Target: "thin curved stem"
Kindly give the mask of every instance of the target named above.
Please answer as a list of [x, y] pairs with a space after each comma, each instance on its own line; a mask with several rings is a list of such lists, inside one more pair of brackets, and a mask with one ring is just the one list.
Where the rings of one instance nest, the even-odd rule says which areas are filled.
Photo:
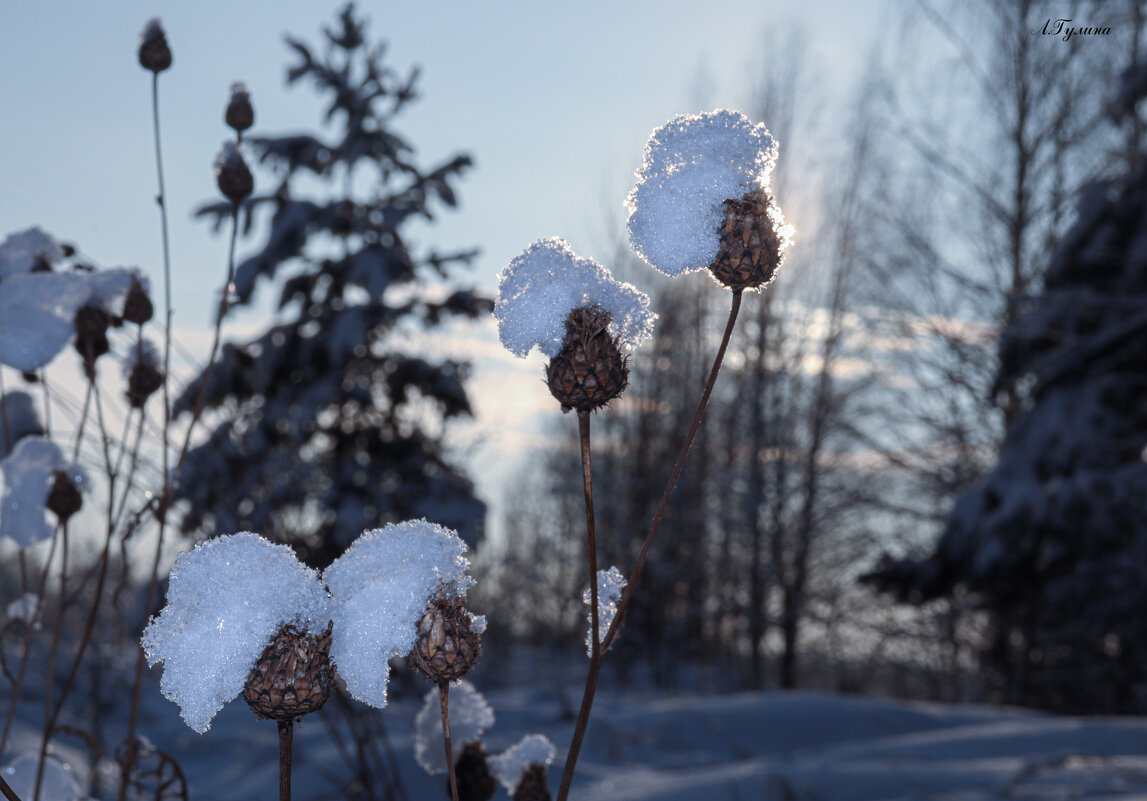
[[456, 772], [455, 768], [449, 722], [448, 705], [449, 682], [439, 682], [440, 703], [441, 711], [445, 756], [448, 768], [450, 790], [452, 801], [459, 801]]
[[[591, 655], [591, 665], [574, 734], [556, 801], [567, 801], [578, 754], [587, 727], [605, 650], [609, 648], [617, 634], [633, 591], [644, 567], [655, 535], [659, 527], [670, 499], [680, 477], [696, 434], [699, 429], [734, 329], [742, 298], [742, 291], [733, 291], [731, 306], [724, 333], [703, 392], [691, 424], [646, 535], [636, 564], [622, 593], [615, 616], [601, 643], [596, 659]], [[587, 422], [582, 462], [588, 465], [588, 426]], [[582, 470], [588, 482], [588, 466]], [[593, 497], [587, 488], [587, 504]], [[587, 522], [592, 511], [587, 507]], [[593, 644], [598, 643], [595, 636]]]
[[568, 795], [587, 727], [601, 670], [603, 652], [601, 645], [599, 615], [595, 518], [593, 500], [590, 425], [589, 412], [579, 411], [579, 439], [582, 465], [587, 537], [587, 557], [590, 576], [590, 666], [578, 716], [563, 770], [558, 797], [564, 800]]
[[629, 601], [643, 570], [655, 535], [659, 527], [673, 492], [679, 480], [696, 434], [699, 429], [727, 349], [741, 305], [742, 292], [738, 290], [733, 292], [732, 302], [724, 333], [705, 388], [696, 410], [687, 436], [678, 455], [674, 468], [653, 516], [650, 527], [643, 541], [637, 562], [628, 579], [620, 598], [616, 614], [604, 638], [603, 648], [608, 649], [614, 640], [623, 621]]

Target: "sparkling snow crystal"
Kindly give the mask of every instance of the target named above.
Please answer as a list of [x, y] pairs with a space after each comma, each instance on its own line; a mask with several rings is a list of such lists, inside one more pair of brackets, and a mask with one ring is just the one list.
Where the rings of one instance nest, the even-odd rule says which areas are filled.
[[363, 533], [348, 549], [322, 574], [334, 600], [331, 657], [353, 697], [379, 708], [387, 706], [388, 659], [408, 655], [417, 639], [417, 623], [431, 598], [440, 592], [451, 597], [464, 596], [473, 580], [466, 574], [470, 563], [462, 556], [467, 547], [455, 532], [421, 519], [395, 524]]
[[655, 268], [671, 277], [710, 266], [718, 252], [718, 231], [723, 220], [723, 201], [741, 198], [750, 191], [767, 187], [777, 152], [776, 143], [763, 124], [754, 124], [738, 111], [720, 110], [699, 115], [680, 115], [652, 133], [647, 145], [636, 183], [627, 200], [629, 237], [636, 252]]
[[[495, 718], [493, 710], [482, 694], [466, 679], [451, 684], [448, 698], [451, 735], [456, 755], [466, 743], [478, 741], [484, 732], [494, 725]], [[435, 687], [426, 694], [423, 707], [415, 718], [415, 756], [420, 766], [432, 775], [447, 773], [444, 747], [439, 690]]]
[[533, 734], [526, 736], [518, 743], [500, 755], [491, 758], [489, 762], [492, 773], [506, 788], [512, 797], [525, 770], [534, 764], [548, 766], [556, 756], [556, 747], [545, 735]]
[[17, 444], [10, 455], [0, 461], [0, 472], [3, 476], [3, 493], [0, 497], [0, 538], [9, 537], [22, 547], [29, 547], [52, 537], [54, 523], [48, 523], [46, 503], [57, 470], [66, 470], [81, 491], [87, 487], [88, 479], [78, 466], [67, 464], [59, 447], [48, 439], [41, 437], [26, 437]]
[[217, 711], [241, 691], [260, 654], [282, 626], [288, 623], [313, 634], [323, 631], [329, 620], [329, 600], [316, 572], [302, 565], [288, 546], [274, 544], [253, 533], [245, 532], [204, 541], [192, 551], [179, 556], [171, 572], [166, 606], [144, 631], [142, 641], [150, 666], [162, 661], [164, 669], [160, 687], [165, 696], [180, 706], [182, 719], [196, 732], [205, 733]]
[[[617, 612], [621, 596], [625, 588], [627, 581], [625, 577], [616, 566], [612, 566], [607, 570], [598, 570], [598, 596], [599, 642], [603, 640]], [[585, 639], [587, 656], [591, 654], [592, 640], [592, 618], [591, 611], [587, 609], [587, 631]], [[583, 602], [588, 608], [591, 603], [591, 591], [588, 587], [583, 593]]]
[[502, 344], [515, 355], [524, 358], [535, 345], [547, 356], [554, 356], [560, 348], [569, 311], [582, 306], [599, 305], [612, 315], [611, 332], [620, 338], [623, 345], [633, 348], [651, 336], [655, 315], [649, 310], [649, 297], [629, 284], [616, 281], [609, 270], [591, 259], [578, 257], [562, 239], [552, 238], [537, 241], [512, 260], [499, 276], [499, 289], [494, 312]]

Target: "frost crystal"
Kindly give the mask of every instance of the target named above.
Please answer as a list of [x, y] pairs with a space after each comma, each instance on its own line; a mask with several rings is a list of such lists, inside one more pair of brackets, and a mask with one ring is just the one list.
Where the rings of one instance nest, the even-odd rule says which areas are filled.
[[0, 280], [11, 276], [29, 273], [36, 265], [40, 258], [50, 266], [63, 259], [63, 251], [51, 236], [38, 227], [33, 227], [22, 231], [11, 234], [0, 244]]
[[635, 251], [653, 267], [670, 276], [707, 268], [717, 255], [719, 242], [718, 231], [723, 220], [723, 202], [728, 199], [738, 200], [752, 190], [767, 188], [778, 146], [763, 124], [755, 124], [738, 111], [720, 110], [699, 115], [680, 115], [653, 132], [648, 142], [635, 186], [627, 198], [629, 240]]
[[450, 597], [464, 597], [473, 580], [466, 574], [470, 563], [463, 555], [467, 547], [455, 532], [422, 519], [395, 524], [363, 533], [347, 550], [324, 571], [323, 578], [332, 593], [334, 628], [330, 655], [352, 696], [379, 709], [387, 706], [388, 660], [409, 654], [417, 638], [417, 623], [431, 598], [440, 593]]
[[88, 480], [78, 466], [67, 464], [58, 446], [48, 439], [41, 437], [26, 437], [18, 442], [10, 455], [0, 461], [0, 472], [3, 476], [3, 493], [0, 497], [0, 538], [9, 537], [22, 547], [29, 547], [52, 537], [53, 525], [48, 522], [46, 504], [56, 470], [66, 470], [80, 489], [85, 489]]
[[[621, 596], [628, 581], [616, 566], [612, 566], [607, 570], [598, 570], [598, 596], [599, 642], [603, 640], [617, 612]], [[592, 612], [587, 609], [587, 631], [585, 639], [587, 656], [592, 653]], [[583, 593], [583, 602], [588, 608], [591, 604], [591, 591], [588, 587]]]
[[274, 544], [251, 532], [210, 539], [178, 557], [171, 571], [166, 606], [145, 630], [141, 641], [150, 665], [165, 664], [160, 686], [164, 696], [180, 706], [182, 719], [195, 731], [205, 733], [218, 710], [241, 691], [260, 654], [282, 626], [288, 624], [312, 633], [323, 632], [329, 620], [329, 600], [316, 572], [302, 565], [288, 546]]
[[526, 736], [518, 743], [500, 755], [491, 758], [489, 762], [492, 773], [506, 787], [508, 794], [513, 795], [524, 772], [532, 765], [549, 766], [556, 754], [556, 747], [545, 735], [533, 734]]
[[[57, 757], [49, 755], [44, 762], [43, 776], [40, 781], [39, 796], [40, 801], [79, 801], [86, 796], [79, 784], [70, 765]], [[17, 757], [0, 771], [3, 775], [4, 780], [19, 799], [33, 799], [36, 790], [39, 759], [37, 755], [32, 753], [26, 753]]]
[[499, 276], [499, 289], [494, 312], [502, 344], [515, 355], [524, 358], [535, 345], [547, 356], [554, 356], [561, 347], [568, 313], [576, 307], [599, 305], [612, 315], [610, 333], [619, 337], [623, 345], [633, 348], [651, 336], [655, 315], [649, 310], [649, 297], [629, 284], [616, 281], [608, 269], [591, 259], [578, 257], [564, 240], [551, 238], [535, 242], [512, 260]]
[[[466, 679], [451, 684], [448, 698], [451, 735], [456, 755], [465, 744], [479, 740], [484, 732], [494, 725], [495, 719], [493, 710], [482, 694]], [[415, 718], [415, 755], [419, 765], [431, 775], [445, 774], [447, 770], [444, 748], [439, 690], [435, 687], [426, 694], [423, 707]]]

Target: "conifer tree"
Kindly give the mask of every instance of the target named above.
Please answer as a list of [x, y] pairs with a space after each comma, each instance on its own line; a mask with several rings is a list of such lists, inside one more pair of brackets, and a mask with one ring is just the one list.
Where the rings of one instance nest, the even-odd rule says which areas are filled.
[[[402, 77], [383, 61], [383, 45], [367, 43], [367, 22], [348, 4], [317, 49], [289, 36], [286, 41], [295, 58], [286, 75], [289, 86], [308, 81], [328, 101], [324, 121], [334, 136], [306, 133], [244, 136], [243, 143], [262, 165], [265, 184], [240, 209], [246, 234], [263, 211], [271, 214], [264, 245], [236, 266], [231, 307], [251, 303], [259, 291], [278, 290], [277, 323], [250, 342], [225, 344], [213, 368], [189, 384], [175, 404], [176, 414], [192, 412], [202, 396], [211, 435], [190, 451], [178, 480], [178, 496], [184, 503], [183, 530], [256, 531], [293, 545], [307, 562], [324, 565], [365, 529], [391, 521], [425, 516], [457, 530], [473, 545], [481, 535], [485, 511], [471, 484], [445, 452], [441, 432], [448, 421], [472, 413], [466, 389], [467, 365], [459, 361], [412, 355], [394, 342], [401, 336], [438, 328], [452, 318], [476, 318], [491, 311], [491, 302], [472, 290], [444, 291], [456, 267], [469, 265], [476, 252], [418, 252], [403, 235], [414, 219], [432, 220], [436, 209], [456, 206], [454, 183], [473, 162], [461, 154], [428, 170], [417, 166], [411, 145], [392, 128], [394, 120], [416, 96], [417, 69]], [[231, 219], [230, 202], [207, 204], [197, 214], [214, 220], [217, 230]]]

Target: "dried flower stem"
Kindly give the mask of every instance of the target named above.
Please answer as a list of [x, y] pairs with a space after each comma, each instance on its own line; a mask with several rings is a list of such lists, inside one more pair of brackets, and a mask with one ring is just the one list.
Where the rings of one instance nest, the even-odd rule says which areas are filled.
[[[734, 290], [726, 327], [705, 387], [673, 469], [654, 514], [635, 566], [622, 593], [615, 616], [595, 656], [591, 652], [591, 665], [579, 714], [556, 801], [567, 801], [578, 754], [587, 727], [605, 650], [610, 646], [621, 624], [631, 596], [647, 559], [652, 542], [683, 469], [694, 439], [702, 421], [738, 316], [742, 298], [741, 290]], [[582, 450], [587, 502], [587, 523], [592, 533], [592, 493], [589, 483], [588, 419], [584, 425]], [[593, 645], [597, 645], [596, 617], [594, 617]], [[595, 613], [597, 605], [595, 596], [592, 603]], [[595, 580], [591, 585], [591, 590], [595, 589]], [[596, 578], [595, 568], [592, 575]]]
[[8, 784], [4, 779], [2, 775], [0, 775], [0, 793], [9, 801], [22, 801], [19, 797]]
[[593, 501], [590, 426], [589, 412], [578, 411], [579, 436], [582, 465], [587, 537], [587, 557], [590, 576], [590, 618], [591, 622], [590, 665], [582, 700], [562, 775], [558, 796], [559, 801], [567, 798], [577, 761], [587, 728], [601, 668], [603, 652], [601, 648], [598, 597], [596, 541], [596, 531]]
[[[150, 615], [154, 606], [158, 585], [158, 568], [166, 526], [166, 507], [171, 496], [170, 445], [171, 412], [169, 380], [172, 337], [172, 319], [170, 245], [159, 119], [158, 71], [153, 71], [152, 84], [153, 138], [155, 149], [158, 189], [156, 201], [160, 211], [164, 275], [165, 318], [162, 396], [163, 408], [162, 443], [162, 463], [163, 485], [160, 503], [156, 511], [160, 525], [149, 583], [145, 613]], [[145, 655], [139, 648], [137, 658], [131, 706], [117, 801], [125, 801], [130, 775], [136, 761], [137, 745], [135, 733], [141, 696]]]
[[279, 744], [280, 757], [279, 762], [279, 801], [291, 801], [291, 772], [293, 745], [293, 720], [279, 720], [278, 724]]
[[60, 575], [60, 600], [58, 606], [49, 649], [47, 665], [45, 672], [44, 699], [44, 728], [42, 734], [32, 801], [39, 801], [48, 747], [51, 737], [52, 715], [55, 665], [62, 633], [67, 583], [68, 549], [68, 529], [66, 521], [60, 527], [61, 554]]
[[457, 782], [449, 723], [448, 704], [449, 682], [439, 682], [439, 688], [445, 755], [448, 768], [449, 784], [452, 801], [459, 801]]

